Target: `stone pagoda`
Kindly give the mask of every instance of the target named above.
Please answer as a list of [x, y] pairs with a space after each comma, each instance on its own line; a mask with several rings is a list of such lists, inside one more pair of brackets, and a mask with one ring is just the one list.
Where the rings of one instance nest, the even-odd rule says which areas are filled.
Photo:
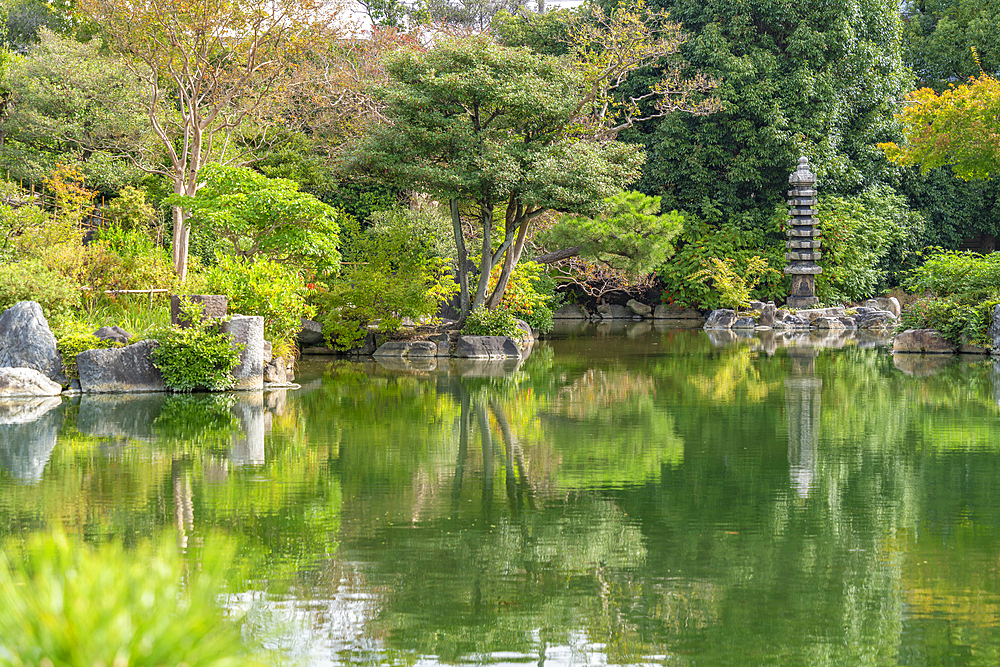
[[810, 171], [808, 159], [800, 156], [797, 170], [789, 176], [790, 189], [788, 193], [789, 215], [785, 258], [788, 264], [783, 271], [791, 276], [791, 292], [787, 302], [787, 307], [796, 309], [811, 308], [820, 302], [815, 295], [815, 276], [823, 272], [816, 262], [820, 257], [820, 230], [815, 227], [817, 192], [815, 188], [816, 176]]

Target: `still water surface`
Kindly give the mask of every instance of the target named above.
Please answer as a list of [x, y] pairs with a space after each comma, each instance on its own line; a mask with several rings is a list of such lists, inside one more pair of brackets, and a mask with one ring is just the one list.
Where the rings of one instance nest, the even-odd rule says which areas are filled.
[[240, 545], [240, 566], [230, 581], [231, 605], [250, 612], [250, 628], [307, 665], [360, 664], [652, 664], [697, 666], [998, 665], [1000, 655], [1000, 372], [990, 360], [899, 359], [869, 341], [823, 342], [710, 338], [705, 332], [644, 327], [588, 329], [537, 343], [531, 357], [517, 367], [427, 362], [427, 368], [344, 362], [303, 362], [299, 390], [227, 396], [93, 396], [0, 407], [0, 537], [18, 537], [57, 521], [90, 539], [134, 542], [169, 529], [187, 549], [221, 532]]

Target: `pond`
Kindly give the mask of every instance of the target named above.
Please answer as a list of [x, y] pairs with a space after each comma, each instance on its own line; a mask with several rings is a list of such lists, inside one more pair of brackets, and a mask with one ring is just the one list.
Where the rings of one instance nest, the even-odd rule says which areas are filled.
[[17, 538], [55, 521], [91, 540], [120, 539], [128, 545], [168, 530], [188, 550], [221, 533], [238, 545], [238, 562], [229, 584], [229, 605], [250, 611], [250, 629], [304, 664], [569, 664], [758, 665], [997, 665], [1000, 651], [1000, 368], [984, 358], [895, 358], [876, 340], [808, 335], [748, 338], [639, 324], [614, 328], [584, 325], [538, 342], [525, 362], [501, 366], [429, 360], [426, 367], [310, 359], [300, 365], [301, 390], [229, 395], [86, 396], [0, 406], [0, 538]]

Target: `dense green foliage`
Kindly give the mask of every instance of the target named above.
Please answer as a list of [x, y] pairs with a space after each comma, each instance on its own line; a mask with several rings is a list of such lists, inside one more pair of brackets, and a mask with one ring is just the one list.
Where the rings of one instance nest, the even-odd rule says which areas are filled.
[[65, 314], [81, 305], [81, 297], [79, 284], [47, 266], [44, 262], [36, 259], [27, 259], [3, 265], [0, 275], [0, 312], [20, 301], [30, 300], [39, 302], [46, 316]]
[[643, 140], [650, 155], [640, 186], [646, 193], [663, 196], [663, 207], [696, 213], [707, 223], [763, 228], [775, 207], [784, 199], [788, 176], [800, 155], [810, 156], [822, 191], [845, 194], [884, 181], [888, 166], [874, 144], [893, 136], [893, 102], [909, 85], [901, 56], [899, 7], [893, 0], [867, 0], [863, 2], [808, 0], [768, 0], [750, 5], [733, 0], [660, 0], [654, 4], [664, 8], [692, 34], [681, 50], [691, 66], [722, 80], [715, 93], [722, 101], [722, 111], [707, 117], [671, 115], [627, 138]]
[[[753, 256], [760, 256], [767, 260], [769, 266], [778, 267], [784, 264], [784, 239], [780, 225], [785, 216], [772, 217], [770, 229], [764, 230], [746, 230], [730, 225], [716, 227], [687, 214], [676, 254], [660, 268], [658, 275], [664, 287], [662, 298], [666, 304], [713, 310], [723, 305], [718, 291], [712, 289], [709, 283], [690, 280], [690, 276], [701, 270], [711, 257], [733, 259], [736, 266], [744, 266]], [[766, 301], [783, 299], [788, 293], [787, 281], [781, 275], [767, 273], [753, 293], [756, 298]]]
[[[547, 274], [544, 265], [531, 261], [518, 262], [512, 274], [507, 288], [500, 303], [500, 307], [510, 311], [514, 317], [524, 321], [533, 328], [543, 333], [553, 329], [553, 312], [561, 298], [555, 295], [556, 281]], [[499, 267], [495, 267], [494, 273], [491, 277], [491, 283], [499, 277]]]
[[242, 260], [228, 255], [219, 255], [216, 265], [207, 271], [206, 283], [211, 294], [227, 294], [230, 312], [264, 317], [264, 338], [271, 342], [275, 356], [280, 356], [290, 351], [301, 326], [300, 321], [302, 317], [310, 317], [315, 314], [313, 308], [306, 302], [307, 289], [299, 273], [290, 267], [260, 257]]
[[983, 255], [972, 252], [948, 251], [933, 248], [922, 264], [909, 272], [903, 285], [908, 289], [919, 292], [928, 291], [937, 296], [957, 296], [974, 300], [983, 300], [1000, 291], [1000, 254], [994, 253]]
[[992, 343], [986, 333], [992, 321], [993, 306], [1000, 302], [1000, 253], [980, 255], [976, 253], [936, 250], [926, 258], [923, 264], [910, 270], [903, 285], [913, 291], [927, 293], [928, 297], [919, 300], [904, 310], [900, 326], [907, 328], [930, 328], [938, 330], [953, 343], [969, 342], [984, 347], [991, 347]]
[[924, 227], [922, 217], [908, 209], [905, 199], [886, 187], [876, 187], [853, 196], [820, 195], [817, 216], [818, 226], [822, 232], [822, 273], [816, 277], [816, 294], [823, 303], [833, 303], [859, 301], [876, 295], [897, 282], [894, 272], [902, 270], [908, 263], [912, 264], [919, 246], [914, 247], [914, 241], [921, 238]]
[[363, 340], [371, 325], [382, 332], [395, 332], [405, 318], [419, 320], [432, 317], [437, 313], [440, 302], [448, 300], [457, 288], [453, 278], [450, 263], [454, 245], [447, 224], [432, 214], [393, 209], [377, 213], [364, 231], [356, 223], [343, 227], [345, 263], [338, 278], [330, 280], [314, 297], [321, 312], [325, 335], [332, 347], [347, 351]]
[[156, 333], [158, 344], [152, 354], [153, 365], [162, 373], [165, 385], [173, 391], [188, 392], [198, 390], [221, 391], [231, 388], [236, 382], [230, 371], [239, 364], [240, 350], [233, 344], [231, 336], [219, 330], [219, 325], [213, 321], [201, 318], [201, 305], [186, 301], [182, 306], [181, 311], [183, 318], [192, 324], [184, 328], [174, 326]]
[[967, 299], [955, 298], [922, 298], [907, 306], [900, 317], [899, 329], [934, 329], [956, 346], [965, 343], [987, 348], [993, 346], [987, 331], [992, 321], [993, 307], [1000, 302], [1000, 296], [996, 296], [991, 300], [984, 302], [971, 302]]
[[85, 173], [90, 186], [107, 194], [138, 184], [144, 174], [122, 155], [133, 153], [149, 140], [148, 120], [135, 108], [141, 92], [121, 58], [107, 55], [99, 39], [85, 43], [42, 29], [38, 36], [40, 41], [30, 47], [26, 55], [16, 57], [3, 75], [2, 85], [11, 91], [3, 106], [5, 118], [0, 135], [0, 168], [13, 179], [40, 184], [58, 163], [75, 164]]
[[233, 551], [214, 541], [200, 552], [198, 568], [186, 568], [174, 541], [166, 538], [156, 547], [147, 541], [134, 549], [125, 550], [118, 541], [97, 548], [59, 531], [31, 537], [23, 547], [9, 540], [0, 554], [0, 637], [0, 664], [21, 667], [43, 664], [77, 667], [120, 664], [138, 667], [186, 664], [192, 667], [224, 667], [255, 663], [240, 635], [239, 624], [225, 617], [217, 602]]
[[632, 275], [649, 274], [660, 266], [672, 255], [674, 250], [672, 242], [680, 233], [683, 227], [683, 216], [676, 211], [660, 214], [660, 197], [649, 197], [638, 192], [619, 192], [606, 199], [606, 210], [598, 217], [564, 215], [545, 235], [545, 243], [552, 248], [578, 247], [580, 256], [588, 260], [599, 262], [613, 269]]
[[908, 65], [914, 70], [922, 85], [928, 85], [940, 91], [950, 82], [967, 79], [980, 73], [1000, 73], [1000, 45], [996, 37], [1000, 32], [1000, 7], [989, 0], [908, 0], [902, 4], [905, 18], [903, 32], [905, 49], [904, 54]]
[[501, 307], [491, 310], [484, 307], [477, 307], [471, 311], [462, 330], [463, 334], [473, 336], [506, 336], [518, 341], [524, 337], [525, 333], [517, 324], [515, 315], [507, 308]]
[[269, 178], [247, 168], [233, 167], [212, 163], [202, 168], [199, 175], [205, 182], [194, 196], [173, 196], [166, 200], [168, 204], [182, 206], [190, 215], [189, 224], [226, 241], [228, 252], [242, 258], [254, 258], [259, 256], [278, 261], [327, 270], [333, 269], [340, 258], [337, 250], [339, 212], [299, 189], [295, 182], [278, 178]]

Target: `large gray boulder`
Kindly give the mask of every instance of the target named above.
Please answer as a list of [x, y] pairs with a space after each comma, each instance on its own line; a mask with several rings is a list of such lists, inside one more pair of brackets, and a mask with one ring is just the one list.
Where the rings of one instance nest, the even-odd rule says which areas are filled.
[[161, 373], [153, 364], [151, 355], [158, 345], [156, 340], [143, 340], [138, 343], [120, 348], [87, 350], [77, 355], [76, 360], [79, 373], [81, 391], [85, 393], [125, 393], [158, 392], [167, 390]]
[[874, 300], [879, 310], [891, 312], [897, 319], [901, 314], [901, 307], [900, 303], [896, 297], [876, 297]]
[[819, 329], [837, 330], [841, 330], [846, 328], [845, 324], [837, 317], [818, 317], [812, 323], [812, 325]]
[[502, 336], [459, 336], [456, 346], [454, 356], [458, 358], [475, 359], [494, 359], [517, 358], [521, 357], [520, 349], [515, 341], [508, 337]]
[[653, 307], [633, 299], [629, 299], [626, 304], [626, 308], [634, 314], [644, 317], [649, 317], [653, 311]]
[[63, 389], [60, 384], [50, 379], [36, 369], [30, 368], [0, 368], [0, 399], [18, 397], [49, 396], [58, 396]]
[[870, 311], [862, 312], [859, 308], [859, 312], [854, 316], [858, 329], [890, 329], [896, 326], [897, 322], [897, 318], [889, 311]]
[[95, 337], [103, 341], [108, 340], [123, 344], [127, 344], [131, 340], [132, 336], [129, 332], [118, 326], [103, 326], [93, 333]]
[[808, 319], [810, 323], [814, 323], [817, 319], [825, 317], [832, 317], [836, 318], [846, 315], [844, 307], [829, 307], [827, 308], [806, 309], [798, 310], [795, 314], [799, 317]]
[[254, 316], [235, 315], [223, 324], [222, 331], [231, 336], [233, 347], [241, 345], [240, 362], [230, 373], [235, 380], [233, 390], [259, 390], [263, 388], [264, 358], [264, 327], [263, 316]]
[[686, 320], [690, 319], [699, 320], [704, 318], [700, 311], [692, 308], [685, 308], [660, 304], [656, 306], [653, 312], [653, 319], [682, 319]]
[[950, 354], [954, 352], [955, 346], [944, 338], [938, 331], [930, 329], [910, 329], [896, 335], [893, 341], [893, 353], [927, 353]]
[[287, 376], [287, 365], [283, 357], [278, 357], [265, 364], [263, 372], [263, 381], [267, 384], [274, 384], [283, 385], [288, 383]]
[[574, 304], [566, 304], [557, 309], [553, 314], [553, 319], [560, 320], [560, 319], [577, 320], [585, 320], [589, 318], [589, 313], [581, 306]]
[[414, 341], [388, 341], [378, 348], [373, 354], [374, 357], [379, 358], [396, 357], [394, 358], [411, 357], [436, 357], [438, 354], [438, 344], [434, 341], [412, 340]]
[[20, 367], [36, 369], [50, 379], [62, 384], [68, 380], [62, 375], [62, 362], [56, 347], [56, 340], [49, 327], [40, 305], [33, 301], [22, 301], [0, 314], [0, 367], [16, 368]]
[[729, 329], [736, 320], [736, 315], [734, 311], [729, 309], [718, 309], [710, 313], [704, 326], [705, 329]]
[[626, 307], [618, 304], [602, 304], [598, 306], [598, 313], [602, 319], [632, 319], [633, 315]]
[[323, 325], [319, 322], [303, 318], [301, 320], [301, 328], [297, 336], [297, 341], [300, 347], [312, 347], [325, 345], [323, 333]]

